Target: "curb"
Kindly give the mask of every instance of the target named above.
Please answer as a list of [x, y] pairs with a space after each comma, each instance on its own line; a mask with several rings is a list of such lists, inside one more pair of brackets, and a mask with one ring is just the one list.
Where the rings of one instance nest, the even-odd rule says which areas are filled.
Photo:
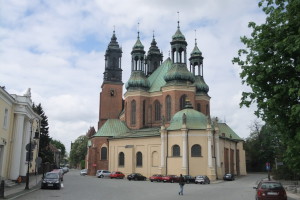
[[33, 186], [31, 189], [27, 190], [23, 189], [25, 190], [18, 192], [14, 194], [10, 194], [10, 195], [4, 197], [4, 199], [12, 200], [24, 195], [35, 191], [39, 190], [40, 188], [41, 181], [39, 181], [37, 185]]

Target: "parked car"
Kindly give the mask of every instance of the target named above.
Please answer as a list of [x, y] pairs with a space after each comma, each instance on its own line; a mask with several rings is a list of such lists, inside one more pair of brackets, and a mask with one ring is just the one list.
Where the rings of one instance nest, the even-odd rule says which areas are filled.
[[150, 177], [149, 178], [149, 179], [152, 183], [154, 181], [161, 182], [162, 180], [163, 175], [159, 174], [155, 174]]
[[69, 172], [69, 168], [67, 167], [63, 167], [62, 169], [64, 174], [68, 172]]
[[122, 179], [126, 176], [121, 172], [119, 171], [115, 171], [113, 172], [108, 176], [112, 179], [113, 178], [117, 178]]
[[188, 175], [183, 175], [184, 180], [187, 184], [191, 183], [195, 183], [195, 177]]
[[41, 189], [50, 188], [48, 187], [52, 188], [55, 188], [60, 189], [61, 187], [61, 180], [59, 174], [56, 172], [49, 172], [45, 174], [44, 178], [42, 178], [41, 187]]
[[62, 169], [53, 169], [52, 172], [58, 173], [61, 180], [62, 182], [63, 180], [63, 178], [64, 174]]
[[146, 180], [146, 177], [139, 173], [131, 173], [133, 174], [129, 174], [127, 177], [127, 178], [130, 182], [130, 180], [136, 180], [134, 181], [141, 180]]
[[264, 181], [260, 181], [257, 187], [253, 187], [255, 190], [256, 188], [256, 194], [255, 199], [258, 200], [287, 200], [287, 197], [286, 192], [281, 183], [277, 181], [266, 181], [262, 180]]
[[197, 185], [198, 183], [201, 184], [210, 184], [210, 179], [205, 175], [198, 175], [197, 177], [196, 175], [195, 182]]
[[80, 175], [84, 176], [87, 175], [87, 169], [83, 169], [80, 171]]
[[163, 176], [162, 179], [163, 182], [168, 182], [172, 183], [177, 182], [179, 181], [179, 177], [175, 175], [166, 175], [168, 176]]
[[223, 180], [226, 180], [231, 181], [235, 180], [234, 174], [228, 173], [223, 176]]
[[96, 175], [98, 178], [110, 177], [108, 176], [112, 173], [110, 171], [106, 170], [97, 170]]

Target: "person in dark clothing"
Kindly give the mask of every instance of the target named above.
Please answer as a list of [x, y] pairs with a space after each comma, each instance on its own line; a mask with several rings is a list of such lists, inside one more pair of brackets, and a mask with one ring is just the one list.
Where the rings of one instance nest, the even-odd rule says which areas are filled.
[[180, 174], [179, 181], [180, 190], [178, 194], [181, 195], [183, 195], [183, 190], [185, 183], [184, 176], [183, 178], [182, 174]]

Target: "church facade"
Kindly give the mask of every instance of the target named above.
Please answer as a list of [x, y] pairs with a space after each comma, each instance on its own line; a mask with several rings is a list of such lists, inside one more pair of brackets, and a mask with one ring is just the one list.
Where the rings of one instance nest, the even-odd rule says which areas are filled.
[[121, 171], [125, 174], [140, 173], [148, 177], [154, 174], [162, 174], [171, 175], [188, 174], [193, 176], [200, 175], [207, 175], [211, 180], [220, 179], [226, 173], [232, 173], [238, 175], [246, 175], [245, 154], [243, 147], [243, 140], [225, 123], [219, 122], [217, 118], [211, 119], [210, 114], [210, 98], [208, 94], [209, 88], [204, 80], [203, 71], [203, 56], [196, 43], [188, 59], [186, 40], [180, 29], [178, 21], [178, 27], [171, 41], [171, 56], [165, 60], [157, 45], [154, 36], [147, 54], [138, 34], [137, 40], [131, 51], [131, 76], [125, 85], [126, 91], [123, 97], [123, 88], [121, 62], [122, 52], [114, 32], [105, 54], [105, 65], [104, 80], [101, 87], [98, 129], [96, 133], [89, 138], [86, 162], [89, 175], [94, 175], [98, 169], [107, 169], [111, 171]]

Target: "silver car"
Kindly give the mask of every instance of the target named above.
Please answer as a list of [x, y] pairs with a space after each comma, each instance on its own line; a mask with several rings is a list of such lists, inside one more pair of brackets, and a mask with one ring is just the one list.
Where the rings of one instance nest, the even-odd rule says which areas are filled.
[[108, 176], [112, 173], [110, 171], [106, 170], [97, 170], [96, 175], [98, 178], [110, 177]]
[[201, 184], [210, 184], [210, 180], [207, 176], [203, 175], [198, 175], [200, 176], [196, 176], [195, 181], [196, 184], [200, 183]]

